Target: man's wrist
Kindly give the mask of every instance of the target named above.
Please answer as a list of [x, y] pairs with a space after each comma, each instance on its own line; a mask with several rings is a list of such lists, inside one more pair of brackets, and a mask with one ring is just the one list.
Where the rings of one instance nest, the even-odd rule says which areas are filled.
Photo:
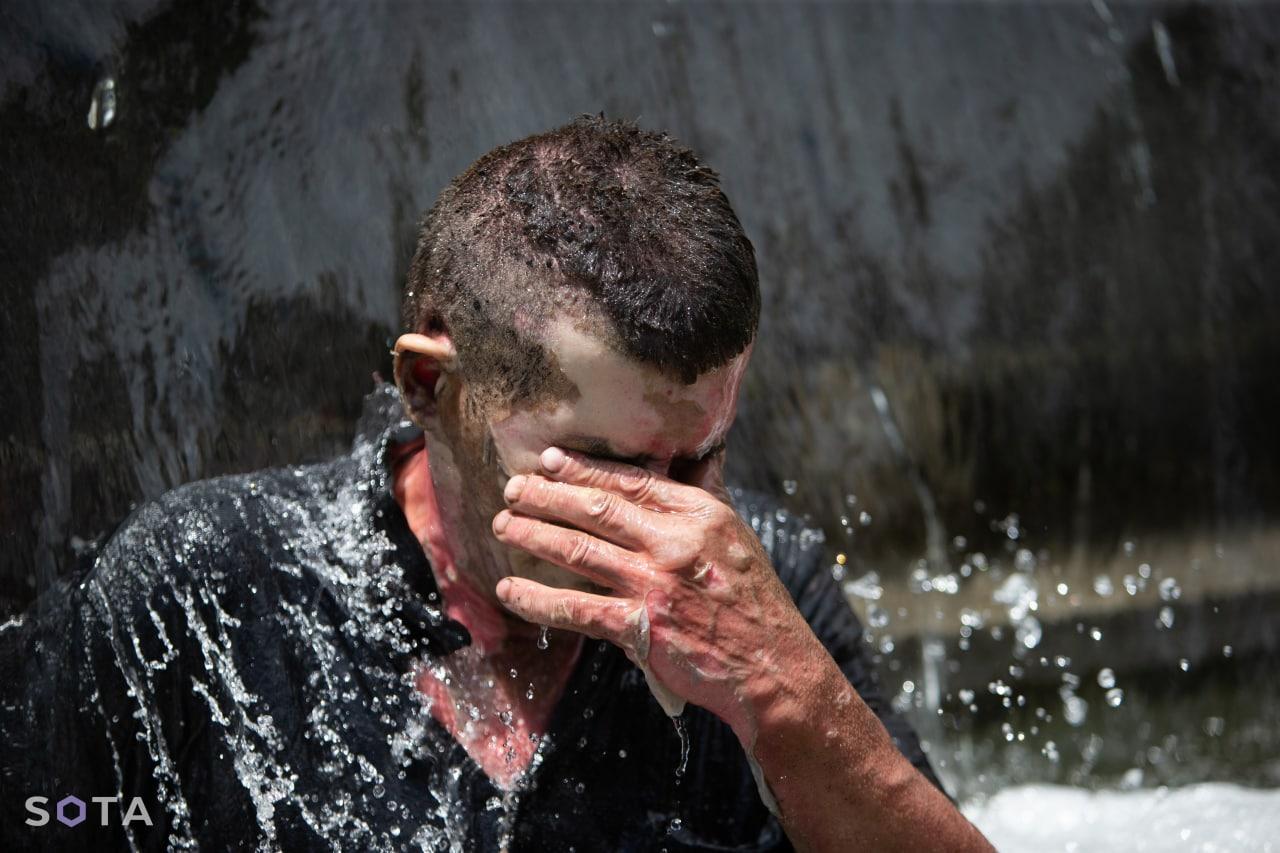
[[839, 685], [849, 686], [835, 662], [812, 634], [808, 631], [809, 637], [785, 652], [781, 662], [774, 666], [761, 667], [761, 675], [745, 686], [743, 692], [745, 719], [735, 726], [735, 732], [745, 747], [758, 749], [762, 740], [791, 739], [798, 733], [816, 726], [822, 718], [830, 716], [833, 694]]

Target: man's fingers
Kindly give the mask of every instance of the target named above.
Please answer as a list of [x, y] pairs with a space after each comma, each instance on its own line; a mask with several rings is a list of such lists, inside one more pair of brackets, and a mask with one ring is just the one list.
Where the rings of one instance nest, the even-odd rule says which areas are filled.
[[521, 549], [534, 556], [570, 570], [608, 588], [629, 591], [639, 587], [645, 573], [634, 554], [618, 546], [581, 531], [574, 530], [531, 517], [516, 514], [504, 509], [496, 515], [493, 524], [494, 535], [504, 543]]
[[509, 507], [518, 513], [553, 521], [566, 521], [575, 527], [627, 548], [645, 547], [653, 538], [652, 520], [656, 515], [638, 507], [617, 494], [600, 489], [553, 481], [536, 475], [518, 475], [509, 479], [504, 495]]
[[498, 583], [496, 592], [501, 602], [510, 610], [531, 623], [572, 630], [597, 638], [618, 642], [627, 630], [626, 616], [630, 605], [625, 600], [581, 592], [552, 588], [524, 578], [508, 577]]
[[592, 487], [617, 494], [640, 506], [665, 511], [685, 511], [693, 508], [696, 504], [691, 488], [642, 467], [598, 458], [550, 446], [540, 455], [541, 471], [550, 479]]

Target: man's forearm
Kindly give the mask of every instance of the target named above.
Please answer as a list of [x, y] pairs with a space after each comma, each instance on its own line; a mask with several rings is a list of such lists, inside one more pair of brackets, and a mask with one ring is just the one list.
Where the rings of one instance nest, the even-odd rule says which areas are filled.
[[779, 807], [783, 827], [798, 850], [824, 851], [909, 849], [914, 850], [991, 850], [990, 845], [939, 790], [914, 768], [897, 749], [878, 718], [859, 697], [829, 655], [819, 646], [806, 663], [795, 667], [787, 683], [756, 699], [754, 744], [743, 743], [759, 765]]

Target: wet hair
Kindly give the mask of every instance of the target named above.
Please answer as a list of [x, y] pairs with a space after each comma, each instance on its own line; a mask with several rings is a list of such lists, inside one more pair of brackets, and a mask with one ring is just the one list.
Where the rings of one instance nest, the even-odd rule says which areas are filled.
[[649, 365], [687, 384], [740, 354], [755, 337], [761, 300], [753, 248], [719, 185], [718, 175], [672, 137], [601, 116], [583, 116], [561, 127], [502, 146], [481, 157], [444, 189], [424, 218], [405, 287], [403, 321], [408, 330], [427, 333], [448, 328], [457, 350], [462, 375], [515, 401], [536, 397], [565, 381], [541, 344], [541, 333], [554, 317], [569, 315], [623, 355]]

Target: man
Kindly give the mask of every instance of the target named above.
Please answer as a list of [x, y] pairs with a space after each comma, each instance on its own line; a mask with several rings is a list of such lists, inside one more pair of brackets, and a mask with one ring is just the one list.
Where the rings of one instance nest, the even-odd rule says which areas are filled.
[[863, 656], [859, 627], [823, 565], [820, 537], [762, 498], [725, 490], [721, 476], [727, 437], [758, 322], [759, 294], [753, 251], [712, 172], [667, 137], [596, 117], [489, 152], [449, 185], [425, 219], [404, 295], [406, 333], [396, 343], [396, 383], [373, 393], [351, 454], [331, 463], [190, 484], [137, 511], [112, 538], [88, 575], [1, 632], [4, 848], [61, 847], [93, 837], [130, 848], [532, 850], [979, 848], [986, 844], [940, 791], [911, 731], [884, 706]]

